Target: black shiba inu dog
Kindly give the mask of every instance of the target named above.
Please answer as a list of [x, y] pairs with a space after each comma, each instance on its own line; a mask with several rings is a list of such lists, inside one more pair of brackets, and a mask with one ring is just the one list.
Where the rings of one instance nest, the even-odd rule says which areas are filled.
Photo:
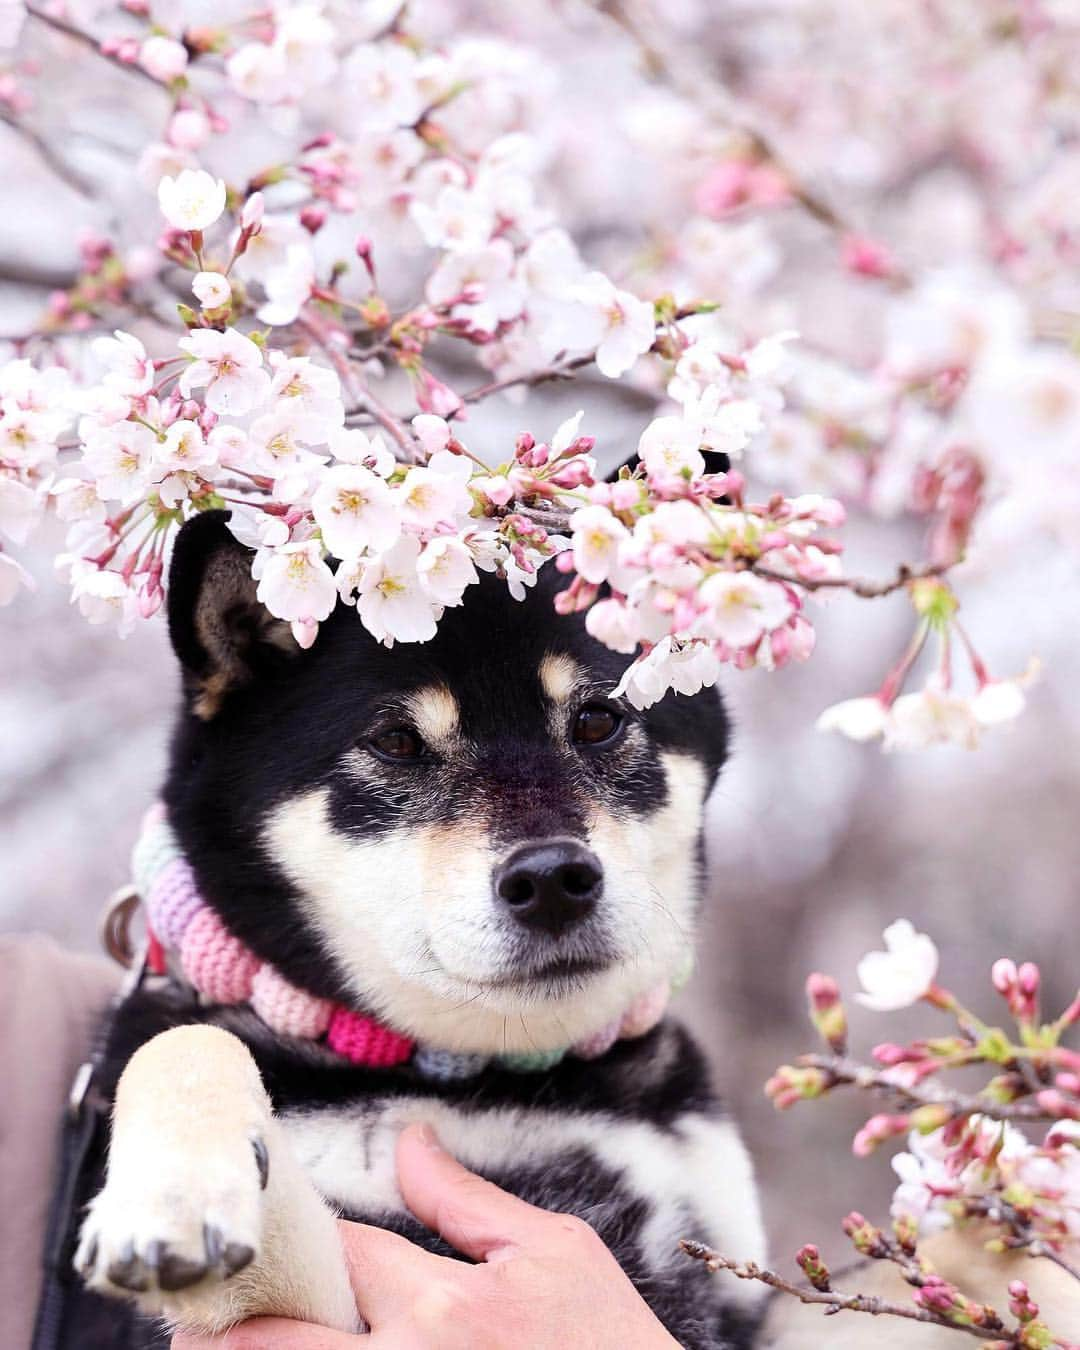
[[176, 979], [150, 980], [125, 1001], [107, 1029], [98, 1087], [114, 1105], [110, 1153], [81, 1185], [90, 1204], [77, 1260], [87, 1285], [71, 1296], [61, 1345], [101, 1347], [165, 1344], [164, 1324], [205, 1329], [271, 1311], [349, 1327], [354, 1315], [332, 1213], [395, 1229], [431, 1249], [451, 1252], [404, 1209], [393, 1176], [393, 1142], [405, 1122], [429, 1120], [447, 1148], [471, 1168], [538, 1206], [577, 1214], [597, 1230], [674, 1338], [687, 1347], [748, 1347], [758, 1304], [753, 1289], [686, 1261], [677, 1239], [693, 1235], [747, 1259], [763, 1259], [763, 1235], [749, 1161], [709, 1084], [702, 1052], [672, 1019], [589, 1060], [568, 1055], [542, 1069], [515, 1071], [513, 1055], [551, 1056], [610, 1023], [647, 990], [675, 978], [688, 961], [701, 887], [703, 805], [727, 754], [728, 729], [718, 695], [667, 698], [643, 714], [610, 696], [627, 661], [591, 639], [580, 617], [557, 617], [552, 599], [563, 578], [549, 566], [523, 602], [485, 575], [427, 644], [380, 647], [340, 605], [307, 652], [256, 603], [248, 556], [216, 512], [189, 522], [176, 542], [169, 597], [170, 633], [184, 673], [184, 696], [164, 795], [170, 823], [205, 898], [230, 932], [298, 988], [363, 1012], [434, 1051], [491, 1058], [469, 1078], [423, 1074], [413, 1062], [379, 1069], [346, 1061], [318, 1043], [276, 1035], [250, 1008], [209, 1004]]

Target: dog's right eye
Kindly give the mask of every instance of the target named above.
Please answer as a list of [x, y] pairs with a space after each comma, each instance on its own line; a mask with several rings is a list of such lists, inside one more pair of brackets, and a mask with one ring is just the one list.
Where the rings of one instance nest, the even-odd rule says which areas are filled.
[[423, 740], [415, 731], [407, 727], [394, 727], [381, 732], [368, 740], [367, 747], [376, 757], [386, 762], [399, 763], [417, 760], [422, 756], [425, 748]]

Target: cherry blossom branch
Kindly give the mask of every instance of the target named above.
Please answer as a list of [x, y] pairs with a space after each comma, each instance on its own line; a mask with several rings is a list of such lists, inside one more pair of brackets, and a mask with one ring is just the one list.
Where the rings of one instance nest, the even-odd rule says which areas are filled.
[[900, 1084], [889, 1077], [887, 1071], [878, 1070], [843, 1055], [812, 1053], [798, 1057], [799, 1067], [819, 1070], [827, 1077], [821, 1091], [827, 1091], [834, 1087], [848, 1085], [886, 1095], [906, 1107], [925, 1105], [944, 1105], [956, 1116], [965, 1116], [977, 1113], [998, 1121], [1023, 1122], [1052, 1122], [1060, 1118], [1060, 1113], [1043, 1107], [1034, 1101], [997, 1102], [979, 1095], [962, 1093], [936, 1082], [924, 1087], [921, 1083]]
[[971, 1197], [964, 1200], [965, 1213], [969, 1216], [985, 1217], [994, 1223], [1006, 1226], [1014, 1236], [1008, 1245], [1013, 1248], [1026, 1250], [1031, 1257], [1048, 1260], [1076, 1281], [1080, 1282], [1080, 1268], [1040, 1236], [1031, 1224], [1015, 1206], [999, 1196], [994, 1195], [986, 1197]]
[[393, 440], [409, 463], [418, 461], [418, 446], [403, 422], [373, 394], [342, 352], [327, 335], [320, 324], [308, 314], [299, 316], [297, 324], [325, 354], [337, 372], [343, 388], [352, 402], [354, 408], [371, 416]]
[[98, 196], [91, 181], [71, 166], [48, 141], [41, 133], [32, 128], [23, 121], [4, 112], [0, 112], [0, 120], [31, 146], [45, 166], [55, 175], [81, 196], [92, 201]]
[[758, 1265], [753, 1261], [739, 1262], [727, 1257], [696, 1240], [682, 1239], [679, 1245], [688, 1256], [701, 1262], [712, 1272], [724, 1270], [743, 1280], [755, 1281], [797, 1298], [803, 1303], [825, 1307], [827, 1315], [847, 1311], [863, 1312], [875, 1316], [893, 1316], [963, 1332], [984, 1340], [1002, 1342], [1002, 1329], [960, 1324], [928, 1309], [895, 1303], [877, 1296], [842, 1293], [838, 1291], [809, 1288], [794, 1283], [775, 1271]]
[[824, 589], [845, 589], [862, 598], [880, 598], [891, 594], [922, 578], [943, 576], [955, 563], [944, 563], [900, 564], [894, 577], [878, 581], [866, 578], [836, 577], [805, 578], [783, 573], [757, 563], [751, 563], [747, 569], [765, 578], [813, 591]]
[[160, 91], [168, 92], [165, 85], [141, 66], [120, 59], [103, 50], [99, 42], [93, 35], [58, 17], [31, 5], [26, 5], [26, 11], [28, 16], [94, 52], [99, 57], [117, 68], [135, 75]]
[[799, 182], [798, 176], [763, 131], [751, 124], [746, 110], [737, 108], [734, 100], [718, 92], [716, 83], [697, 55], [683, 50], [676, 52], [653, 33], [646, 33], [644, 20], [633, 12], [633, 6], [625, 0], [596, 0], [595, 8], [618, 24], [637, 46], [646, 68], [653, 78], [666, 84], [694, 105], [700, 107], [703, 99], [719, 120], [744, 136], [754, 152], [777, 168], [782, 174], [794, 199], [814, 218], [830, 229], [843, 234], [856, 232], [829, 203]]
[[477, 403], [497, 393], [516, 387], [536, 387], [549, 382], [570, 378], [573, 372], [590, 365], [596, 360], [594, 352], [573, 359], [560, 365], [555, 364], [536, 370], [479, 385], [461, 395], [463, 402], [467, 404]]

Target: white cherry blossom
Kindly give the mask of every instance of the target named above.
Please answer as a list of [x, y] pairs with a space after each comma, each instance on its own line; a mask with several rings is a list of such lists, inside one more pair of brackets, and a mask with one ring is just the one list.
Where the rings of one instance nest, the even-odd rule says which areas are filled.
[[418, 571], [420, 544], [416, 538], [404, 535], [393, 547], [363, 568], [357, 582], [357, 607], [361, 620], [376, 639], [389, 645], [394, 641], [428, 641], [435, 635], [440, 607], [430, 597], [422, 585]]
[[168, 83], [184, 74], [188, 64], [188, 51], [182, 43], [162, 35], [154, 35], [144, 41], [139, 51], [139, 64], [152, 76], [163, 83]]
[[41, 496], [29, 486], [15, 478], [0, 474], [0, 534], [6, 535], [13, 543], [20, 544], [25, 542], [41, 515], [43, 504]]
[[154, 384], [154, 365], [142, 342], [131, 334], [116, 329], [115, 335], [95, 338], [92, 343], [92, 352], [106, 369], [101, 381], [106, 388], [126, 397], [137, 397], [148, 392]]
[[888, 727], [889, 715], [885, 705], [878, 697], [870, 696], [844, 700], [824, 710], [817, 719], [816, 726], [821, 731], [836, 731], [856, 741], [864, 742], [882, 736]]
[[392, 546], [401, 533], [401, 523], [392, 492], [385, 480], [361, 465], [344, 464], [327, 468], [312, 498], [312, 512], [327, 549], [338, 558], [353, 559], [368, 550], [380, 552]]
[[169, 176], [163, 177], [158, 185], [158, 200], [161, 211], [174, 228], [186, 231], [202, 231], [214, 224], [223, 213], [226, 203], [226, 183], [201, 170], [185, 169], [174, 178]]
[[199, 273], [192, 279], [192, 291], [204, 309], [216, 309], [231, 303], [232, 291], [229, 281], [222, 273], [213, 271], [204, 271]]
[[124, 421], [102, 429], [85, 446], [85, 464], [94, 477], [98, 491], [103, 498], [118, 500], [126, 504], [136, 499], [146, 488], [152, 479], [153, 455], [158, 443], [154, 433], [146, 426], [134, 422]]
[[273, 550], [265, 560], [257, 586], [257, 598], [274, 616], [290, 622], [320, 622], [328, 617], [337, 602], [338, 592], [333, 574], [324, 561], [318, 542], [310, 541], [289, 543]]
[[663, 416], [653, 420], [643, 432], [638, 443], [638, 454], [650, 478], [663, 480], [687, 476], [698, 477], [705, 471], [705, 460], [700, 451], [701, 433], [695, 425], [680, 416]]
[[275, 359], [270, 395], [277, 400], [276, 410], [291, 420], [299, 433], [310, 444], [324, 444], [331, 434], [341, 428], [344, 422], [345, 411], [341, 396], [340, 382], [335, 372], [318, 364], [307, 356]]
[[179, 342], [179, 347], [195, 359], [181, 374], [179, 385], [181, 392], [189, 396], [194, 389], [205, 388], [205, 400], [208, 407], [218, 414], [242, 415], [251, 411], [268, 395], [271, 379], [263, 367], [263, 353], [255, 343], [234, 329], [228, 328], [223, 332], [207, 329], [194, 330]]
[[452, 536], [443, 536], [430, 541], [423, 548], [416, 565], [423, 590], [439, 605], [450, 607], [461, 604], [465, 589], [478, 580], [475, 564], [468, 548], [460, 539]]
[[912, 923], [905, 919], [898, 919], [883, 932], [885, 951], [872, 951], [861, 959], [856, 971], [863, 990], [854, 996], [862, 1005], [877, 1011], [892, 1011], [912, 1005], [930, 991], [937, 975], [939, 955], [933, 940], [925, 934], [917, 932]]
[[571, 522], [575, 569], [588, 581], [598, 584], [618, 575], [620, 568], [620, 550], [630, 535], [625, 526], [603, 506], [589, 506], [575, 512]]
[[315, 264], [310, 245], [305, 242], [289, 246], [283, 265], [268, 268], [264, 276], [263, 283], [267, 298], [257, 311], [257, 316], [262, 322], [276, 327], [292, 323], [310, 297], [315, 281]]
[[33, 578], [19, 562], [9, 554], [0, 550], [0, 607], [6, 606], [13, 602], [22, 589], [35, 590], [36, 584]]
[[703, 631], [734, 648], [750, 646], [764, 634], [786, 623], [793, 612], [792, 602], [784, 588], [776, 583], [748, 572], [720, 571], [707, 578], [700, 588], [699, 597], [703, 610]]
[[470, 512], [473, 500], [466, 485], [471, 475], [471, 465], [467, 459], [447, 451], [440, 451], [431, 457], [427, 466], [410, 468], [400, 486], [394, 491], [403, 520], [410, 528], [423, 532], [434, 530], [439, 526], [456, 524]]
[[165, 430], [164, 441], [157, 445], [154, 452], [154, 459], [157, 467], [168, 472], [175, 472], [203, 470], [216, 463], [217, 455], [214, 445], [207, 442], [198, 423], [180, 418]]
[[668, 636], [657, 643], [648, 654], [629, 666], [613, 693], [614, 697], [624, 696], [636, 708], [643, 711], [662, 699], [670, 690], [687, 695], [693, 695], [714, 684], [719, 673], [719, 661], [708, 644], [681, 641]]

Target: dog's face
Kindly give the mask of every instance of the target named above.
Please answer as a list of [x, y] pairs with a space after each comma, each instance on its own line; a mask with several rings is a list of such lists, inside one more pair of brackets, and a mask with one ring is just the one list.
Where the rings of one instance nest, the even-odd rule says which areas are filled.
[[610, 695], [627, 661], [589, 638], [580, 619], [556, 616], [551, 599], [562, 578], [550, 567], [522, 603], [494, 576], [467, 590], [464, 606], [446, 612], [433, 642], [383, 648], [368, 635], [355, 614], [339, 606], [308, 653], [299, 651], [253, 602], [246, 561], [218, 518], [202, 517], [178, 541], [170, 595], [170, 627], [187, 676], [186, 705], [176, 738], [167, 795], [171, 816], [208, 897], [247, 943], [301, 985], [369, 1009], [400, 1030], [447, 1048], [494, 1052], [553, 1048], [595, 1030], [621, 1011], [634, 995], [679, 971], [688, 960], [699, 890], [702, 808], [726, 752], [726, 725], [717, 697], [668, 698], [643, 715]]

